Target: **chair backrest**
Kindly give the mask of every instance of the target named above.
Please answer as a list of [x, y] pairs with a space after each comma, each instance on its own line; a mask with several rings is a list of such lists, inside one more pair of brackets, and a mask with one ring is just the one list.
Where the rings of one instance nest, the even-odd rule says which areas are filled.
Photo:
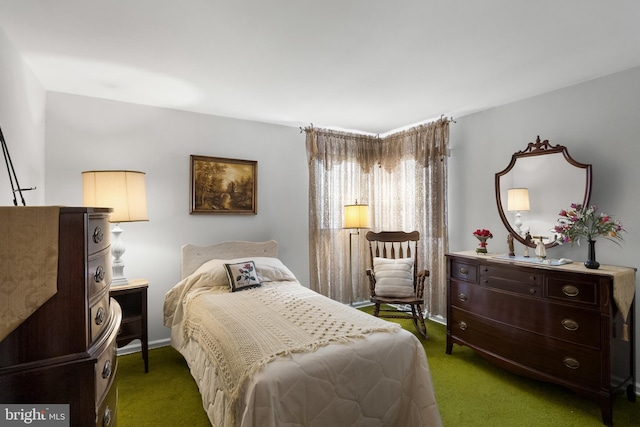
[[377, 233], [370, 231], [365, 236], [369, 243], [371, 266], [373, 266], [373, 260], [375, 257], [390, 258], [413, 258], [414, 280], [417, 274], [417, 246], [420, 236], [418, 231], [407, 232], [399, 231], [382, 231]]

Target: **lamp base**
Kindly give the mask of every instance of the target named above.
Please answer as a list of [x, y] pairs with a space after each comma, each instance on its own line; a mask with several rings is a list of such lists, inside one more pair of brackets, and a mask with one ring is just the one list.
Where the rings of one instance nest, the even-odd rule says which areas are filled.
[[517, 211], [515, 215], [514, 228], [518, 235], [522, 235], [522, 231], [521, 228], [522, 224], [521, 215], [519, 211]]
[[125, 286], [129, 284], [129, 280], [125, 277], [119, 277], [117, 278], [113, 278], [110, 285], [111, 285], [111, 287]]
[[111, 286], [126, 285], [130, 282], [124, 276], [123, 272], [125, 264], [121, 258], [126, 249], [123, 241], [120, 236], [123, 231], [117, 222], [111, 231], [113, 236], [112, 253], [113, 257], [112, 266], [112, 277]]

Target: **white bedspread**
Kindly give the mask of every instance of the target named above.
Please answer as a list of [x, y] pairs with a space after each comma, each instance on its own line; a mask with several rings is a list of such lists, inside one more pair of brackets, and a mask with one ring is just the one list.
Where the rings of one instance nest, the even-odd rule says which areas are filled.
[[[414, 335], [401, 329], [391, 332], [373, 332], [361, 335], [360, 339], [324, 343], [314, 351], [282, 355], [277, 357], [248, 379], [240, 394], [237, 410], [230, 413], [228, 386], [219, 374], [219, 367], [197, 340], [185, 336], [184, 322], [190, 314], [181, 312], [185, 306], [204, 302], [213, 295], [222, 293], [228, 301], [236, 295], [228, 293], [228, 289], [218, 284], [207, 286], [201, 282], [205, 279], [192, 277], [184, 280], [168, 293], [165, 299], [165, 324], [172, 329], [171, 344], [183, 354], [200, 389], [205, 409], [213, 426], [240, 426], [253, 427], [288, 426], [440, 426], [441, 422], [432, 386], [427, 359], [421, 344]], [[325, 302], [331, 305], [336, 303], [311, 291], [292, 280], [273, 282], [267, 280], [263, 286], [251, 292], [272, 291], [274, 287], [297, 288], [300, 295], [307, 295], [320, 310]], [[260, 328], [260, 322], [256, 322], [251, 327]], [[388, 323], [375, 318], [376, 322]], [[201, 298], [206, 293], [208, 298]]]

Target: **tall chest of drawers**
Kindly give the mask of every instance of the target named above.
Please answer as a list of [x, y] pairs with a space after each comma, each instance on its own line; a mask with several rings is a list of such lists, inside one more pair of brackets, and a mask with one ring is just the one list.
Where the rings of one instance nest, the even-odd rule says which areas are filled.
[[[607, 265], [596, 271], [588, 270], [576, 264], [569, 268], [512, 262], [470, 252], [447, 254], [447, 354], [452, 354], [453, 344], [466, 345], [496, 364], [518, 374], [562, 385], [597, 402], [601, 408], [603, 423], [612, 425], [612, 397], [615, 392], [626, 390], [628, 400], [635, 401], [635, 385], [634, 302], [630, 307], [626, 324], [614, 300], [614, 275], [607, 274]], [[616, 274], [634, 275], [630, 286], [635, 286], [635, 270], [615, 267]]]
[[10, 404], [69, 404], [70, 426], [116, 426], [117, 395], [116, 374], [117, 370], [116, 339], [121, 320], [121, 310], [117, 303], [110, 299], [111, 263], [108, 220], [111, 209], [101, 208], [72, 208], [62, 207], [59, 218], [57, 293], [0, 342], [0, 402]]

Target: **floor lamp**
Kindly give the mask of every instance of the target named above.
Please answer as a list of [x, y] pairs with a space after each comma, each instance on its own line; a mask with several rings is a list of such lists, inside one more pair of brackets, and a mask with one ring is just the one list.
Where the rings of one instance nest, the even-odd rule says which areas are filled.
[[359, 229], [366, 229], [370, 228], [370, 223], [369, 206], [360, 204], [356, 201], [354, 205], [344, 205], [343, 228], [346, 229], [355, 229], [356, 233], [350, 232], [349, 235], [349, 267], [350, 289], [350, 299], [349, 303], [353, 305], [353, 278], [352, 255], [352, 237], [360, 234]]
[[83, 184], [83, 206], [100, 207], [109, 207], [113, 209], [108, 222], [116, 223], [112, 230], [113, 239], [111, 243], [113, 259], [112, 267], [113, 273], [111, 284], [115, 286], [129, 284], [124, 274], [124, 264], [122, 257], [125, 251], [125, 246], [121, 236], [123, 231], [118, 224], [122, 222], [148, 221], [146, 195], [145, 176], [144, 172], [116, 170], [108, 171], [88, 171], [82, 172]]
[[20, 194], [20, 198], [23, 206], [27, 206], [24, 198], [22, 192], [25, 191], [35, 190], [35, 187], [27, 188], [21, 188], [18, 182], [18, 180], [4, 137], [0, 127], [0, 145], [3, 153], [6, 166], [9, 175], [9, 179], [11, 186], [14, 206], [18, 206], [18, 202], [17, 200], [16, 193]]

